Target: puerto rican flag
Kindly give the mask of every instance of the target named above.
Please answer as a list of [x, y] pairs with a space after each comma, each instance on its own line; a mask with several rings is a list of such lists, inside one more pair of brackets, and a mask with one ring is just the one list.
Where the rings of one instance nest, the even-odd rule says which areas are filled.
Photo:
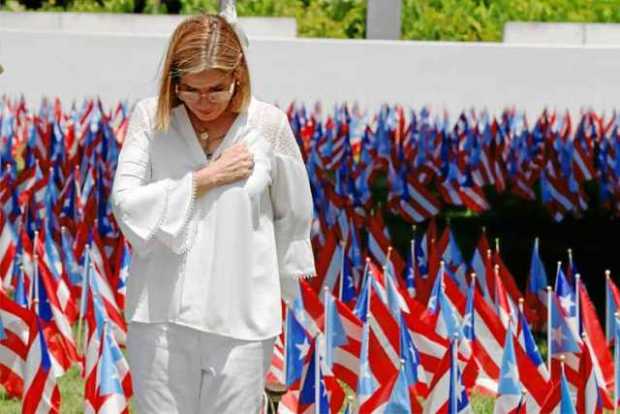
[[[580, 360], [579, 375], [582, 381], [582, 385], [578, 388], [577, 393], [576, 412], [582, 414], [603, 414], [603, 402], [602, 393], [606, 394], [606, 390], [602, 390], [597, 380], [593, 365], [593, 360], [589, 349], [584, 340], [584, 345], [582, 348], [582, 352]], [[610, 403], [610, 409], [612, 408]]]
[[522, 386], [519, 377], [513, 342], [513, 330], [510, 328], [506, 330], [506, 338], [504, 344], [504, 348], [498, 386], [498, 397], [495, 403], [494, 413], [498, 414], [509, 413], [518, 408], [521, 403], [522, 393]]
[[4, 214], [0, 208], [0, 280], [5, 289], [11, 284], [11, 276], [13, 275], [14, 269], [13, 268], [16, 264], [15, 258], [18, 240], [17, 239], [17, 235], [10, 222], [6, 220]]
[[23, 413], [59, 413], [60, 407], [60, 392], [56, 381], [56, 377], [53, 372], [51, 360], [47, 344], [37, 317], [33, 315], [30, 321], [30, 330], [29, 337], [28, 352], [24, 369], [24, 391], [22, 409]]
[[129, 399], [132, 394], [131, 382], [128, 364], [123, 355], [110, 330], [106, 328], [107, 324], [105, 322], [101, 331], [102, 338], [99, 338], [100, 346], [95, 374], [94, 389], [93, 388], [93, 370], [85, 384], [85, 414], [116, 414], [121, 413], [125, 414], [129, 412]]
[[525, 295], [525, 314], [532, 327], [536, 330], [541, 331], [546, 322], [544, 316], [547, 312], [546, 301], [546, 289], [548, 285], [545, 268], [539, 253], [539, 239], [536, 238], [534, 244], [531, 257], [530, 268], [528, 280]]
[[424, 408], [424, 413], [433, 414], [453, 414], [467, 413], [471, 411], [468, 394], [462, 382], [461, 373], [459, 368], [456, 348], [459, 346], [453, 340], [440, 363], [436, 373], [430, 385], [430, 392]]
[[334, 299], [332, 312], [325, 318], [329, 320], [338, 320], [342, 329], [339, 335], [343, 335], [344, 339], [340, 345], [333, 347], [332, 364], [331, 368], [336, 378], [340, 379], [352, 389], [356, 388], [358, 382], [363, 324], [361, 320], [342, 302], [337, 299]]
[[24, 376], [29, 344], [31, 319], [34, 318], [34, 314], [29, 310], [20, 306], [9, 298], [3, 291], [0, 291], [0, 383], [4, 388], [9, 396], [16, 398], [23, 396], [24, 382]]

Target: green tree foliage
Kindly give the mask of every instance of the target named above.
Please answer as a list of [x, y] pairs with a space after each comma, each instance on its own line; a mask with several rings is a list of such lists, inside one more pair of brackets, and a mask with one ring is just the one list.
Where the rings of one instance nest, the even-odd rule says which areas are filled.
[[[574, 22], [620, 22], [620, 0], [402, 0], [402, 38], [410, 40], [483, 41], [501, 41], [504, 24], [509, 21]], [[296, 18], [299, 37], [365, 38], [366, 0], [237, 0], [239, 16], [279, 16]], [[217, 12], [219, 0], [0, 0], [0, 10], [20, 10], [29, 9], [84, 12], [109, 12], [170, 13], [193, 14], [201, 12]]]
[[620, 0], [403, 0], [402, 25], [402, 39], [461, 41], [501, 41], [504, 24], [509, 21], [572, 22], [620, 22]]

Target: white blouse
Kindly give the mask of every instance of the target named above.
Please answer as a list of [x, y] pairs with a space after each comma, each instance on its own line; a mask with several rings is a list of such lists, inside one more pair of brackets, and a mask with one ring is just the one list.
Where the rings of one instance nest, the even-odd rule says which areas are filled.
[[280, 109], [252, 98], [248, 111], [239, 114], [211, 159], [216, 159], [223, 150], [238, 142], [245, 142], [254, 158], [255, 166], [250, 177], [228, 185], [217, 187], [196, 198], [192, 172], [210, 163], [197, 140], [184, 105], [173, 107], [170, 128], [165, 132], [154, 131], [157, 98], [149, 98], [138, 102], [130, 119], [126, 138], [120, 154], [111, 197], [114, 214], [124, 234], [132, 245], [134, 253], [127, 283], [126, 320], [147, 323], [170, 322], [221, 335], [247, 340], [267, 339], [281, 332], [281, 284], [285, 290], [297, 277], [315, 275], [314, 260], [309, 237], [312, 218], [312, 200], [306, 169], [286, 116]]

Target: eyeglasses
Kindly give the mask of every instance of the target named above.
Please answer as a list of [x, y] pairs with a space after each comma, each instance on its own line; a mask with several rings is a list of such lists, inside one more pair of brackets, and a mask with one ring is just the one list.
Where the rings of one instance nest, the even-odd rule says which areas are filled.
[[203, 92], [192, 90], [191, 91], [182, 89], [179, 86], [179, 84], [176, 84], [175, 91], [179, 99], [183, 100], [184, 102], [192, 104], [198, 102], [201, 97], [205, 97], [210, 103], [220, 103], [225, 102], [230, 99], [234, 91], [235, 86], [236, 82], [233, 80], [229, 86], [228, 90], [223, 91]]

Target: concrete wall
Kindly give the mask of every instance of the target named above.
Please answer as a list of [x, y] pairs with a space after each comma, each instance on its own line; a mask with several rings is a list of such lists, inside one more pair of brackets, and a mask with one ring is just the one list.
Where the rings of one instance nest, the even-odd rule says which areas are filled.
[[[44, 12], [0, 12], [0, 29], [11, 29], [68, 32], [105, 33], [122, 33], [143, 35], [154, 34], [167, 35], [171, 33], [180, 21], [188, 16], [178, 15], [151, 15], [108, 13], [66, 13]], [[296, 37], [297, 33], [296, 19], [292, 18], [241, 17], [240, 21], [249, 36], [263, 36]]]
[[366, 39], [380, 39], [399, 40], [401, 36], [401, 20], [402, 0], [367, 0], [366, 31]]
[[543, 23], [521, 22], [509, 22], [504, 26], [503, 39], [504, 43], [521, 44], [545, 44], [568, 45], [611, 45], [620, 46], [620, 24], [569, 23]]
[[[285, 104], [296, 99], [310, 104], [320, 99], [328, 109], [334, 102], [356, 101], [364, 108], [374, 110], [384, 102], [405, 104], [416, 108], [429, 103], [434, 110], [448, 109], [453, 115], [465, 108], [500, 110], [509, 104], [538, 116], [545, 106], [575, 112], [585, 105], [608, 113], [619, 106], [620, 96], [620, 49], [616, 47], [537, 45], [519, 45], [396, 41], [283, 39], [251, 36], [249, 54], [255, 95], [263, 100]], [[89, 96], [100, 95], [106, 105], [111, 105], [120, 99], [134, 100], [155, 93], [158, 70], [168, 36], [154, 35], [123, 35], [20, 31], [0, 29], [0, 62], [6, 70], [0, 77], [0, 93], [13, 95], [24, 93], [30, 102], [37, 102], [44, 95], [61, 97], [64, 103]]]

